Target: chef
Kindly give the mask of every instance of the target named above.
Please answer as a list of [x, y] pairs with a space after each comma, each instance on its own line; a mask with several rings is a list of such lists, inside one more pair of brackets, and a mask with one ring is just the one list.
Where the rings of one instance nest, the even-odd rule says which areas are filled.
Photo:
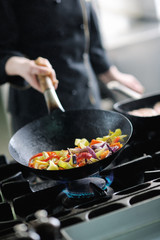
[[[1, 34], [0, 39], [0, 84], [10, 83], [8, 109], [12, 117], [12, 128], [14, 132], [27, 123], [48, 113], [44, 98], [37, 80], [37, 75], [48, 75], [52, 80], [54, 86], [57, 90], [57, 94], [65, 110], [96, 108], [100, 108], [100, 94], [97, 79], [101, 80], [106, 83], [112, 80], [116, 80], [138, 92], [143, 93], [143, 87], [137, 79], [132, 75], [121, 73], [116, 67], [111, 65], [103, 48], [96, 14], [92, 5], [91, 1], [78, 0], [0, 0], [0, 30]], [[38, 58], [41, 55], [42, 66], [37, 66], [34, 60]]]

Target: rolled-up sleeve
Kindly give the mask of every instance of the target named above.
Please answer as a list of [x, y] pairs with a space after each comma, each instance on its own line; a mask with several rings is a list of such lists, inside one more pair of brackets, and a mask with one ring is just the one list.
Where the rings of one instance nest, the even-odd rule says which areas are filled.
[[0, 84], [1, 84], [14, 81], [15, 77], [9, 76], [6, 74], [5, 69], [5, 65], [8, 59], [13, 56], [25, 56], [20, 52], [18, 50], [18, 37], [19, 39], [18, 28], [16, 22], [16, 18], [14, 12], [14, 0], [0, 0], [0, 34], [1, 32], [0, 39]]
[[107, 56], [106, 50], [104, 48], [102, 42], [101, 35], [100, 31], [99, 24], [96, 13], [92, 5], [90, 5], [91, 9], [90, 22], [89, 29], [90, 27], [90, 48], [89, 52], [90, 56], [90, 60], [94, 70], [97, 75], [103, 73], [109, 69], [111, 65], [111, 64]]

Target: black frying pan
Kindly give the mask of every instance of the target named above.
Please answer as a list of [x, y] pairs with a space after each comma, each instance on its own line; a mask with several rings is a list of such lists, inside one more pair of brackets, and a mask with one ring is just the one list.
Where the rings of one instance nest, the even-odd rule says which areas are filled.
[[114, 107], [114, 110], [122, 114], [123, 114], [132, 122], [134, 130], [136, 131], [136, 135], [142, 135], [144, 131], [145, 132], [154, 131], [158, 131], [160, 127], [160, 115], [147, 117], [141, 117], [133, 115], [127, 112], [137, 109], [144, 108], [153, 108], [154, 104], [160, 101], [160, 93], [156, 93], [158, 94], [152, 94], [143, 96], [139, 99], [134, 100], [132, 99], [127, 99], [114, 104], [113, 109]]
[[79, 110], [64, 112], [57, 110], [55, 110], [51, 115], [45, 116], [28, 124], [16, 132], [11, 139], [9, 143], [9, 151], [12, 157], [19, 163], [29, 170], [40, 176], [52, 179], [63, 180], [72, 180], [86, 177], [103, 169], [109, 165], [121, 150], [118, 151], [112, 155], [107, 158], [92, 164], [83, 167], [65, 170], [41, 170], [30, 168], [28, 166], [28, 161], [33, 155], [43, 151], [50, 151], [57, 150], [66, 149], [70, 147], [74, 147], [74, 142], [76, 138], [87, 138], [89, 141], [93, 138], [100, 137], [108, 134], [109, 130], [115, 131], [115, 129], [120, 128], [123, 134], [128, 134], [124, 141], [123, 146], [127, 143], [131, 136], [132, 132], [132, 125], [128, 119], [121, 114], [112, 111], [92, 110]]
[[160, 126], [159, 128], [160, 122], [160, 115], [155, 116], [151, 116], [145, 117], [146, 116], [141, 117], [133, 115], [132, 116], [129, 112], [136, 109], [145, 108], [153, 108], [156, 103], [160, 101], [160, 94], [159, 92], [141, 95], [128, 88], [117, 82], [113, 81], [107, 85], [110, 90], [115, 90], [122, 93], [130, 98], [123, 100], [114, 104], [113, 108], [115, 111], [120, 113], [124, 115], [130, 120], [133, 125], [133, 136], [139, 136], [143, 135], [147, 136], [150, 132], [155, 133], [160, 130]]

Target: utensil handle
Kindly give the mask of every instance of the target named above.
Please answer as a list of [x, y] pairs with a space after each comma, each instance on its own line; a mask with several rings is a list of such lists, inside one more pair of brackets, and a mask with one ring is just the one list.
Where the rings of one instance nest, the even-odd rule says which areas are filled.
[[38, 79], [42, 90], [44, 95], [48, 110], [50, 112], [55, 109], [59, 108], [61, 111], [65, 112], [65, 111], [57, 95], [54, 87], [51, 80], [48, 76], [38, 76]]
[[[58, 108], [62, 111], [65, 112], [65, 111], [56, 93], [54, 86], [53, 86], [51, 78], [49, 76], [45, 76], [39, 75], [37, 77], [39, 81], [40, 85], [41, 88], [44, 95], [47, 107], [49, 112], [50, 112], [55, 109]], [[34, 62], [38, 65], [42, 65], [41, 64], [39, 60], [39, 58]]]
[[120, 92], [124, 94], [129, 97], [133, 98], [134, 99], [138, 99], [142, 98], [142, 95], [136, 92], [125, 86], [120, 83], [119, 83], [116, 81], [112, 81], [107, 84], [107, 88], [111, 90], [115, 90]]
[[41, 76], [39, 75], [38, 77], [39, 83], [43, 93], [47, 90], [52, 88], [53, 87], [52, 82], [50, 78], [51, 77], [45, 76]]

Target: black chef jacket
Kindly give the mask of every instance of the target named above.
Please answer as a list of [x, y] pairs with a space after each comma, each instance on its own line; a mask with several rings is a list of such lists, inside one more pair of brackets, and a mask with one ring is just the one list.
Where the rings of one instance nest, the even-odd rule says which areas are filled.
[[[30, 121], [47, 113], [47, 109], [43, 95], [32, 88], [21, 88], [22, 83], [26, 86], [26, 81], [19, 81], [21, 77], [15, 76], [7, 76], [4, 69], [6, 61], [12, 56], [24, 56], [30, 59], [36, 59], [39, 55], [48, 59], [51, 63], [56, 72], [57, 78], [59, 82], [57, 93], [63, 106], [66, 110], [99, 107], [99, 92], [95, 76], [108, 70], [110, 66], [102, 45], [97, 20], [93, 7], [89, 1], [79, 0], [0, 0], [0, 84], [7, 82], [11, 83], [9, 99], [9, 111], [14, 115], [24, 117], [30, 116]], [[85, 28], [81, 3], [85, 3], [87, 14], [90, 37], [89, 49], [88, 53], [90, 66], [92, 73], [88, 73], [88, 68], [84, 62], [84, 58], [86, 45], [86, 41], [84, 29]], [[93, 88], [91, 93], [90, 87]]]

